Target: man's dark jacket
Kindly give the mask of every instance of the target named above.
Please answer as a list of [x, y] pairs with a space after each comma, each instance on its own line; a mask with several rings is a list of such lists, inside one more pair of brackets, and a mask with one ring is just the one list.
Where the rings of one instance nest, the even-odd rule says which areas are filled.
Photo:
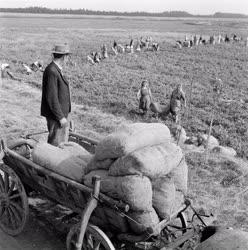
[[69, 84], [61, 72], [57, 65], [52, 61], [46, 68], [43, 75], [42, 88], [41, 114], [41, 115], [50, 119], [60, 121], [63, 117], [67, 118], [68, 114], [70, 113], [71, 109], [70, 93]]

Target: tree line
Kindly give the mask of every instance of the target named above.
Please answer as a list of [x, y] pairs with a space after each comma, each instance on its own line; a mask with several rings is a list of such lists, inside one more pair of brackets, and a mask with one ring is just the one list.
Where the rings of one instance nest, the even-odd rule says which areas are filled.
[[229, 18], [227, 17], [234, 18], [247, 18], [248, 16], [247, 15], [231, 13], [222, 13], [218, 12], [212, 15], [193, 15], [185, 11], [166, 11], [159, 13], [139, 12], [141, 11], [129, 12], [107, 11], [97, 11], [85, 9], [53, 9], [42, 7], [28, 7], [26, 8], [0, 8], [0, 12], [17, 13], [24, 13], [45, 14], [55, 14], [88, 15], [99, 15], [126, 16], [144, 16], [165, 17], [216, 17], [220, 18], [222, 17]]

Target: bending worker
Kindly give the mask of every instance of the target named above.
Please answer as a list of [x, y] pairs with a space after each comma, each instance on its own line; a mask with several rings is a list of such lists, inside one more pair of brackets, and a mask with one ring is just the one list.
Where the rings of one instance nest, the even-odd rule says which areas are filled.
[[41, 113], [42, 116], [46, 117], [47, 122], [47, 126], [49, 133], [47, 142], [55, 146], [59, 145], [62, 142], [68, 141], [69, 131], [69, 114], [71, 110], [70, 90], [68, 82], [63, 74], [63, 68], [68, 60], [68, 55], [70, 54], [68, 45], [56, 45], [52, 52], [53, 56], [53, 60], [46, 68], [43, 75], [42, 88]]

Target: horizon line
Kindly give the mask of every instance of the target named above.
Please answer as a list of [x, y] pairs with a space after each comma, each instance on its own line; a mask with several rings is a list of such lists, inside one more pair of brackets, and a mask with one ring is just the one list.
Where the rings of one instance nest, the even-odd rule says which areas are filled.
[[28, 7], [0, 7], [0, 9], [21, 9], [38, 8], [42, 8], [52, 10], [70, 10], [74, 11], [79, 10], [83, 10], [97, 12], [106, 12], [125, 13], [130, 14], [134, 13], [138, 13], [157, 14], [162, 14], [168, 12], [182, 12], [195, 16], [199, 16], [197, 15], [204, 16], [209, 16], [213, 15], [217, 13], [224, 14], [241, 15], [245, 15], [247, 16], [248, 14], [244, 13], [225, 12], [218, 11], [214, 11], [214, 13], [208, 14], [203, 14], [197, 13], [199, 14], [193, 14], [185, 10], [166, 10], [159, 12], [153, 12], [137, 10], [131, 11], [126, 11], [108, 10], [96, 10], [84, 8], [52, 8], [41, 6], [30, 6]]

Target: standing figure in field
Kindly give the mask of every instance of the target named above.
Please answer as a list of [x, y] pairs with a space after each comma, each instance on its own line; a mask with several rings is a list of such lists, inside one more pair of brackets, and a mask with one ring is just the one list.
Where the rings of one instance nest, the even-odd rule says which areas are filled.
[[132, 38], [129, 45], [130, 47], [130, 53], [134, 53], [134, 41]]
[[140, 39], [138, 39], [136, 49], [136, 51], [140, 52], [141, 50], [141, 43]]
[[104, 59], [108, 58], [108, 55], [107, 48], [106, 44], [103, 44], [102, 49], [102, 58]]
[[137, 93], [137, 98], [139, 102], [139, 109], [142, 110], [143, 114], [145, 115], [150, 108], [152, 97], [151, 91], [149, 85], [147, 81], [142, 81], [141, 86], [138, 92]]
[[139, 39], [140, 43], [140, 47], [142, 48], [146, 47], [146, 43], [143, 39], [143, 37], [142, 37]]
[[118, 53], [117, 41], [116, 43], [115, 39], [113, 45], [112, 50], [116, 56]]
[[179, 119], [179, 115], [181, 110], [182, 104], [186, 107], [186, 99], [185, 94], [182, 88], [182, 84], [178, 84], [178, 85], [175, 90], [173, 90], [170, 100], [169, 108], [168, 108], [167, 112], [166, 116], [167, 115], [170, 113], [171, 113], [173, 117], [175, 122], [178, 123]]
[[226, 43], [230, 42], [230, 39], [226, 33], [225, 38], [225, 42], [228, 42]]
[[60, 143], [68, 141], [69, 131], [69, 115], [71, 111], [71, 107], [70, 90], [69, 83], [63, 73], [63, 68], [66, 64], [68, 60], [68, 56], [70, 53], [68, 45], [65, 44], [61, 45], [56, 45], [52, 52], [53, 56], [53, 60], [46, 68], [43, 75], [42, 86], [41, 114], [41, 116], [45, 117], [47, 121], [47, 126], [49, 133], [47, 142], [57, 147]]
[[221, 34], [219, 34], [217, 39], [217, 43], [220, 44], [222, 40], [222, 38]]
[[199, 41], [196, 35], [194, 35], [193, 40], [195, 46], [198, 46]]
[[210, 36], [210, 41], [209, 39], [210, 44], [214, 45], [215, 43], [215, 38], [212, 34], [212, 36]]

